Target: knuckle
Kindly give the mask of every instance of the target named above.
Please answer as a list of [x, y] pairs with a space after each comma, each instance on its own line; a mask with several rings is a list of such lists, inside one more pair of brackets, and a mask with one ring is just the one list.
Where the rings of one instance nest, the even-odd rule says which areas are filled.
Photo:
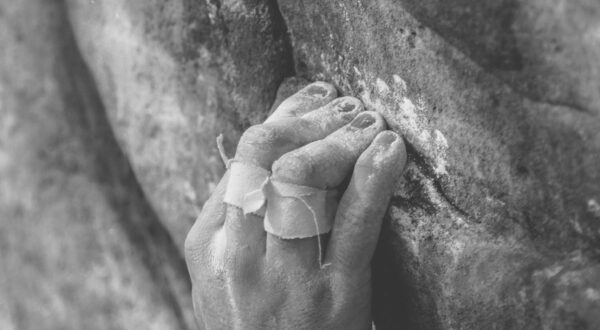
[[205, 255], [208, 248], [208, 241], [199, 231], [199, 225], [196, 223], [187, 235], [184, 242], [184, 254], [186, 261], [189, 265], [202, 263]]
[[274, 144], [281, 136], [278, 131], [273, 127], [269, 125], [262, 124], [252, 126], [245, 131], [242, 136], [240, 140], [240, 146], [257, 146], [262, 147]]
[[194, 265], [199, 265], [203, 263], [203, 255], [204, 255], [202, 251], [198, 246], [195, 242], [191, 244], [189, 243], [189, 239], [186, 239], [186, 241], [185, 252], [184, 252], [186, 264], [190, 267]]
[[260, 158], [271, 159], [272, 156], [276, 158], [269, 161], [269, 165], [284, 151], [291, 150], [304, 143], [305, 137], [305, 130], [302, 121], [297, 119], [287, 119], [253, 126], [246, 130], [242, 136], [239, 143], [237, 156], [241, 156], [241, 158]]
[[308, 153], [301, 149], [296, 150], [285, 154], [276, 161], [273, 165], [273, 177], [277, 179], [284, 179], [287, 181], [291, 181], [295, 183], [306, 183], [311, 181], [310, 179], [314, 176], [315, 170], [315, 164], [312, 158]]
[[184, 253], [187, 264], [195, 264], [201, 262], [202, 256], [202, 252], [199, 247], [198, 240], [194, 237], [188, 234], [185, 240], [184, 247]]

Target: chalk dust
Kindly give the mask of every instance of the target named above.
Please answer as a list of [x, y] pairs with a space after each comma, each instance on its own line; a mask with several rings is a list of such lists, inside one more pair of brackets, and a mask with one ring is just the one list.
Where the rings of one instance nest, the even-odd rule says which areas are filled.
[[443, 133], [433, 127], [429, 127], [425, 116], [426, 102], [421, 99], [415, 104], [407, 95], [407, 83], [397, 74], [392, 75], [392, 86], [388, 85], [384, 80], [368, 73], [363, 74], [354, 66], [354, 72], [359, 78], [357, 84], [361, 91], [359, 97], [364, 103], [367, 110], [377, 111], [382, 114], [391, 128], [402, 135], [424, 158], [437, 176], [447, 175], [447, 152], [449, 145], [447, 140]]

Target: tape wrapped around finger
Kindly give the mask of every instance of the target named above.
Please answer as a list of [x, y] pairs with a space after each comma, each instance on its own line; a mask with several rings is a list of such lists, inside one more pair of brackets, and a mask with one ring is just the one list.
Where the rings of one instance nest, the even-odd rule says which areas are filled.
[[229, 172], [229, 179], [224, 197], [224, 202], [231, 205], [241, 208], [245, 214], [254, 214], [260, 216], [264, 216], [265, 212], [265, 198], [263, 190], [264, 185], [268, 182], [270, 171], [254, 165], [233, 160], [230, 164]]
[[275, 181], [269, 179], [264, 186], [263, 189], [267, 202], [264, 223], [265, 230], [269, 233], [284, 239], [307, 238], [327, 233], [331, 230], [337, 207], [337, 190], [322, 190], [310, 187]]
[[291, 239], [312, 237], [327, 233], [331, 230], [337, 207], [337, 190], [322, 190], [315, 188], [277, 181], [270, 180], [270, 171], [254, 165], [234, 160], [230, 162], [229, 179], [224, 197], [224, 202], [242, 209], [244, 214], [253, 214], [264, 217], [264, 227], [267, 232], [283, 239]]

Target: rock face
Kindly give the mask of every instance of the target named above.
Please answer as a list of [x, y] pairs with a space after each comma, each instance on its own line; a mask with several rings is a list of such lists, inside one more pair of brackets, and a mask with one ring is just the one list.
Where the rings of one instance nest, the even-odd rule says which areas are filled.
[[408, 323], [419, 328], [594, 328], [600, 326], [600, 318], [594, 311], [600, 310], [600, 266], [597, 262], [600, 243], [600, 101], [600, 73], [597, 62], [600, 57], [599, 3], [592, 1], [374, 1], [337, 1], [315, 4], [282, 0], [279, 5], [290, 32], [297, 72], [302, 76], [335, 82], [345, 94], [359, 95], [368, 107], [383, 113], [391, 127], [404, 135], [412, 150], [412, 163], [391, 206], [376, 265], [380, 288], [375, 314], [389, 328]]
[[[410, 163], [390, 207], [374, 263], [376, 287], [374, 313], [379, 329], [415, 328], [474, 329], [501, 328], [599, 328], [600, 320], [600, 148], [600, 4], [594, 0], [452, 0], [399, 0], [355, 1], [251, 0], [87, 1], [67, 0], [68, 11], [78, 45], [93, 75], [110, 125], [157, 216], [156, 222], [165, 228], [181, 252], [184, 236], [223, 170], [213, 140], [222, 131], [230, 155], [242, 130], [264, 118], [282, 79], [294, 75], [333, 82], [345, 94], [359, 96], [368, 108], [383, 113], [391, 128], [404, 135], [410, 150]], [[123, 204], [131, 188], [105, 189], [100, 178], [91, 186]], [[142, 193], [133, 191], [138, 201], [120, 221], [146, 214]], [[116, 179], [109, 181], [118, 188], [136, 186], [133, 177], [108, 171], [115, 178], [126, 178], [122, 187]], [[90, 95], [83, 82], [72, 82], [73, 95]], [[104, 155], [105, 149], [84, 144], [77, 151]], [[123, 230], [127, 234], [155, 222], [138, 221]], [[103, 159], [124, 159], [114, 144]], [[142, 235], [140, 251], [156, 248], [151, 239]], [[183, 268], [170, 263], [163, 274], [178, 273]], [[111, 134], [98, 133], [85, 139], [90, 143]], [[180, 303], [182, 316], [191, 314], [190, 307]], [[94, 168], [95, 160], [76, 168]], [[164, 289], [178, 296], [184, 289]]]

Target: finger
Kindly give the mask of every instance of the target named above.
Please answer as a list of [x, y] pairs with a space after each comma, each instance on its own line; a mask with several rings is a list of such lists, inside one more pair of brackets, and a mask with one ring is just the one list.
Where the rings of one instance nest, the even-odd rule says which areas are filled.
[[281, 103], [294, 94], [311, 83], [309, 81], [303, 78], [295, 76], [286, 78], [284, 80], [279, 87], [276, 94], [275, 100], [272, 105], [270, 111], [269, 116], [278, 108]]
[[360, 114], [350, 123], [321, 140], [316, 141], [288, 153], [281, 157], [273, 166], [273, 179], [323, 189], [334, 188], [342, 182], [351, 172], [358, 157], [366, 149], [377, 134], [386, 128], [386, 124], [382, 116], [372, 110]]
[[[273, 162], [282, 155], [305, 144], [322, 138], [351, 121], [355, 116], [363, 110], [363, 105], [358, 99], [350, 97], [344, 97], [333, 101], [323, 107], [312, 112], [310, 116], [299, 118], [290, 118], [253, 127], [246, 131], [242, 137], [235, 157], [237, 161], [261, 167], [270, 170]], [[245, 218], [241, 209], [235, 206], [228, 206], [225, 224], [228, 241], [238, 243], [240, 248], [246, 248], [253, 245], [261, 245], [255, 249], [257, 253], [264, 251], [265, 243], [265, 235], [262, 218], [251, 214]]]
[[[347, 125], [323, 139], [309, 144], [284, 155], [274, 163], [272, 179], [276, 181], [285, 182], [303, 186], [308, 186], [325, 190], [337, 187], [351, 172], [354, 164], [360, 155], [369, 145], [378, 133], [385, 129], [385, 121], [380, 115], [374, 112], [363, 112]], [[294, 239], [283, 239], [271, 234], [267, 234], [267, 262], [288, 263], [292, 266], [312, 269], [319, 261], [319, 237], [314, 237]], [[320, 244], [322, 249], [324, 244]]]
[[372, 144], [360, 157], [355, 166], [352, 178], [340, 202], [332, 230], [325, 260], [334, 267], [345, 271], [357, 273], [361, 270], [368, 269], [379, 235], [382, 220], [394, 189], [395, 181], [403, 171], [406, 163], [406, 155], [405, 146], [401, 138], [391, 131], [386, 131], [379, 134]]
[[300, 117], [290, 117], [267, 123], [250, 127], [242, 136], [238, 145], [235, 158], [240, 161], [244, 161], [269, 170], [274, 161], [284, 154], [308, 143], [322, 139], [349, 122], [364, 109], [362, 102], [354, 97], [341, 97], [320, 108]]
[[335, 99], [337, 95], [337, 91], [333, 85], [323, 82], [314, 82], [301, 89], [299, 91], [283, 101], [265, 122], [266, 123], [277, 121], [283, 118], [298, 117], [323, 106]]

